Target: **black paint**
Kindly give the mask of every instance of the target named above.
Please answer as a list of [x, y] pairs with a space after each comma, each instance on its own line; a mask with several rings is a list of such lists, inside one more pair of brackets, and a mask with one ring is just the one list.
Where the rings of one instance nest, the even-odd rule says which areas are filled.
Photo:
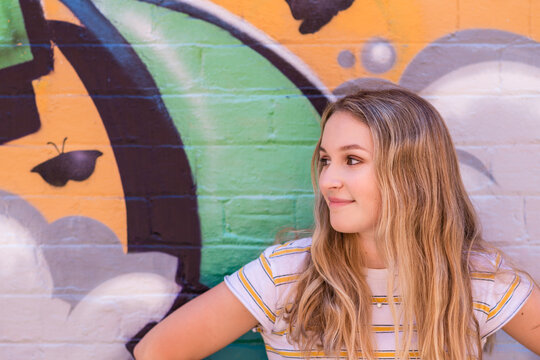
[[[178, 257], [181, 261], [176, 281], [183, 286], [199, 284], [199, 276], [201, 237], [197, 206], [196, 189], [181, 139], [161, 99], [158, 88], [146, 68], [129, 45], [125, 46], [104, 46], [90, 29], [59, 21], [51, 21], [52, 38], [77, 72], [96, 106], [108, 134], [120, 173], [126, 202], [128, 229], [128, 252], [161, 251]], [[97, 13], [92, 21], [102, 32], [109, 22]], [[170, 214], [159, 222], [159, 229], [152, 226], [163, 213]], [[156, 202], [155, 197], [167, 197], [169, 202]], [[121, 52], [121, 56], [114, 56], [117, 50]], [[116, 34], [116, 30], [112, 28], [111, 33]]]
[[34, 167], [31, 171], [40, 174], [46, 182], [54, 186], [60, 187], [65, 185], [68, 180], [81, 181], [87, 180], [94, 171], [97, 158], [102, 155], [102, 152], [95, 150], [79, 150], [61, 154]]
[[31, 81], [49, 73], [53, 66], [53, 54], [47, 27], [39, 0], [21, 0], [20, 4], [31, 49], [33, 60], [6, 68], [0, 70], [0, 145], [7, 142], [23, 137], [38, 131], [41, 125], [38, 111], [36, 106], [34, 93]]
[[318, 32], [320, 29], [331, 21], [333, 17], [337, 15], [339, 11], [345, 10], [351, 6], [354, 0], [285, 0], [289, 6], [293, 17], [298, 20], [303, 20], [299, 28], [300, 34], [310, 34]]

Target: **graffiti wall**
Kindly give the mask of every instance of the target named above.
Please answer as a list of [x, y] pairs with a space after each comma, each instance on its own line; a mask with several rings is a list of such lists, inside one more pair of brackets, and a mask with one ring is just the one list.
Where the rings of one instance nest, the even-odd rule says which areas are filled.
[[[259, 254], [283, 227], [308, 228], [312, 222], [312, 193], [309, 171], [311, 154], [319, 132], [318, 122], [325, 103], [361, 87], [381, 87], [393, 82], [422, 94], [441, 111], [454, 137], [466, 186], [480, 214], [486, 238], [509, 254], [539, 282], [540, 218], [540, 51], [540, 3], [527, 0], [384, 1], [374, 0], [290, 0], [268, 1], [227, 0], [2, 0], [0, 7], [0, 314], [4, 321], [0, 333], [0, 359], [130, 359], [133, 346], [158, 320]], [[249, 333], [210, 359], [266, 359], [258, 335]], [[502, 333], [489, 359], [532, 359], [536, 357]]]

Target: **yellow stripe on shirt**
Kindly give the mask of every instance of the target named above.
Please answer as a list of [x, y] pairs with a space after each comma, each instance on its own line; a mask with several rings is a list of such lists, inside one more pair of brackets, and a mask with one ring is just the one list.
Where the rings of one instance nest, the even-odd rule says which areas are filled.
[[471, 272], [470, 275], [471, 279], [476, 280], [489, 280], [493, 281], [495, 279], [495, 275], [494, 273], [480, 272]]
[[520, 277], [516, 274], [514, 280], [508, 290], [503, 297], [496, 306], [496, 307], [490, 310], [487, 320], [489, 320], [496, 316], [502, 309], [512, 296], [515, 290], [519, 284], [520, 282]]
[[[276, 349], [267, 344], [265, 346], [267, 351], [272, 352], [285, 357], [294, 358], [303, 358], [307, 353], [310, 357], [315, 358], [328, 357], [324, 351], [317, 350], [313, 350], [306, 353], [299, 350]], [[380, 359], [393, 359], [397, 356], [396, 352], [390, 351], [376, 351], [375, 356]], [[410, 359], [419, 358], [419, 351], [412, 351], [408, 353]], [[344, 358], [348, 355], [346, 351], [339, 351], [339, 357]], [[357, 352], [357, 357], [362, 357], [362, 352]]]
[[477, 302], [473, 302], [473, 309], [482, 311], [483, 312], [487, 315], [488, 315], [490, 311], [490, 307], [488, 305], [481, 303]]
[[267, 260], [263, 252], [263, 254], [261, 254], [259, 258], [261, 262], [263, 268], [266, 273], [269, 277], [271, 281], [275, 284], [273, 275], [269, 264]]
[[295, 281], [299, 278], [300, 275], [298, 274], [295, 274], [291, 275], [285, 275], [279, 276], [274, 279], [275, 284], [278, 285]]
[[[379, 304], [380, 303], [382, 305], [388, 305], [388, 298], [385, 296], [372, 296], [372, 304], [375, 305]], [[396, 304], [400, 304], [402, 302], [402, 298], [399, 296], [394, 296], [394, 301]]]
[[306, 246], [308, 247], [299, 248], [295, 248], [285, 249], [273, 252], [269, 257], [271, 258], [274, 257], [287, 254], [297, 253], [310, 251], [311, 247], [312, 246]]
[[263, 311], [268, 318], [275, 324], [276, 316], [263, 301], [262, 299], [251, 285], [245, 276], [243, 266], [238, 272], [241, 282], [252, 298], [258, 305]]
[[[371, 329], [373, 333], [383, 333], [394, 332], [394, 325], [373, 325], [372, 324]], [[283, 329], [285, 330], [277, 331], [272, 331], [270, 332], [274, 335], [282, 336], [287, 335], [288, 332], [287, 329]], [[404, 327], [401, 324], [398, 328], [398, 332], [403, 332]], [[417, 328], [414, 324], [412, 329], [415, 333], [417, 330]]]

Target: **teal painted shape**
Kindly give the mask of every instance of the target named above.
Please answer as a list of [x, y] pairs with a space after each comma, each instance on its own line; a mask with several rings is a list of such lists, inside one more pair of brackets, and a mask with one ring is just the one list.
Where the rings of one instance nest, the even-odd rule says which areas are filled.
[[206, 360], [267, 360], [266, 352], [261, 337], [258, 333], [254, 333], [250, 331], [232, 344], [218, 352], [206, 358]]
[[0, 0], [0, 69], [1, 69], [27, 62], [33, 59], [26, 30], [22, 12], [20, 6], [19, 0]]

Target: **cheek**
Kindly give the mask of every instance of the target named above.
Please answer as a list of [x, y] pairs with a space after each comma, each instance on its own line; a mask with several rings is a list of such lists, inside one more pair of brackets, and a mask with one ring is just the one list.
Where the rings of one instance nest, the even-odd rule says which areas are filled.
[[357, 211], [365, 217], [366, 221], [371, 222], [372, 218], [378, 218], [380, 211], [382, 202], [379, 187], [375, 177], [373, 174], [368, 173], [363, 177], [356, 180], [356, 185], [354, 191], [354, 196], [356, 200], [356, 204]]

